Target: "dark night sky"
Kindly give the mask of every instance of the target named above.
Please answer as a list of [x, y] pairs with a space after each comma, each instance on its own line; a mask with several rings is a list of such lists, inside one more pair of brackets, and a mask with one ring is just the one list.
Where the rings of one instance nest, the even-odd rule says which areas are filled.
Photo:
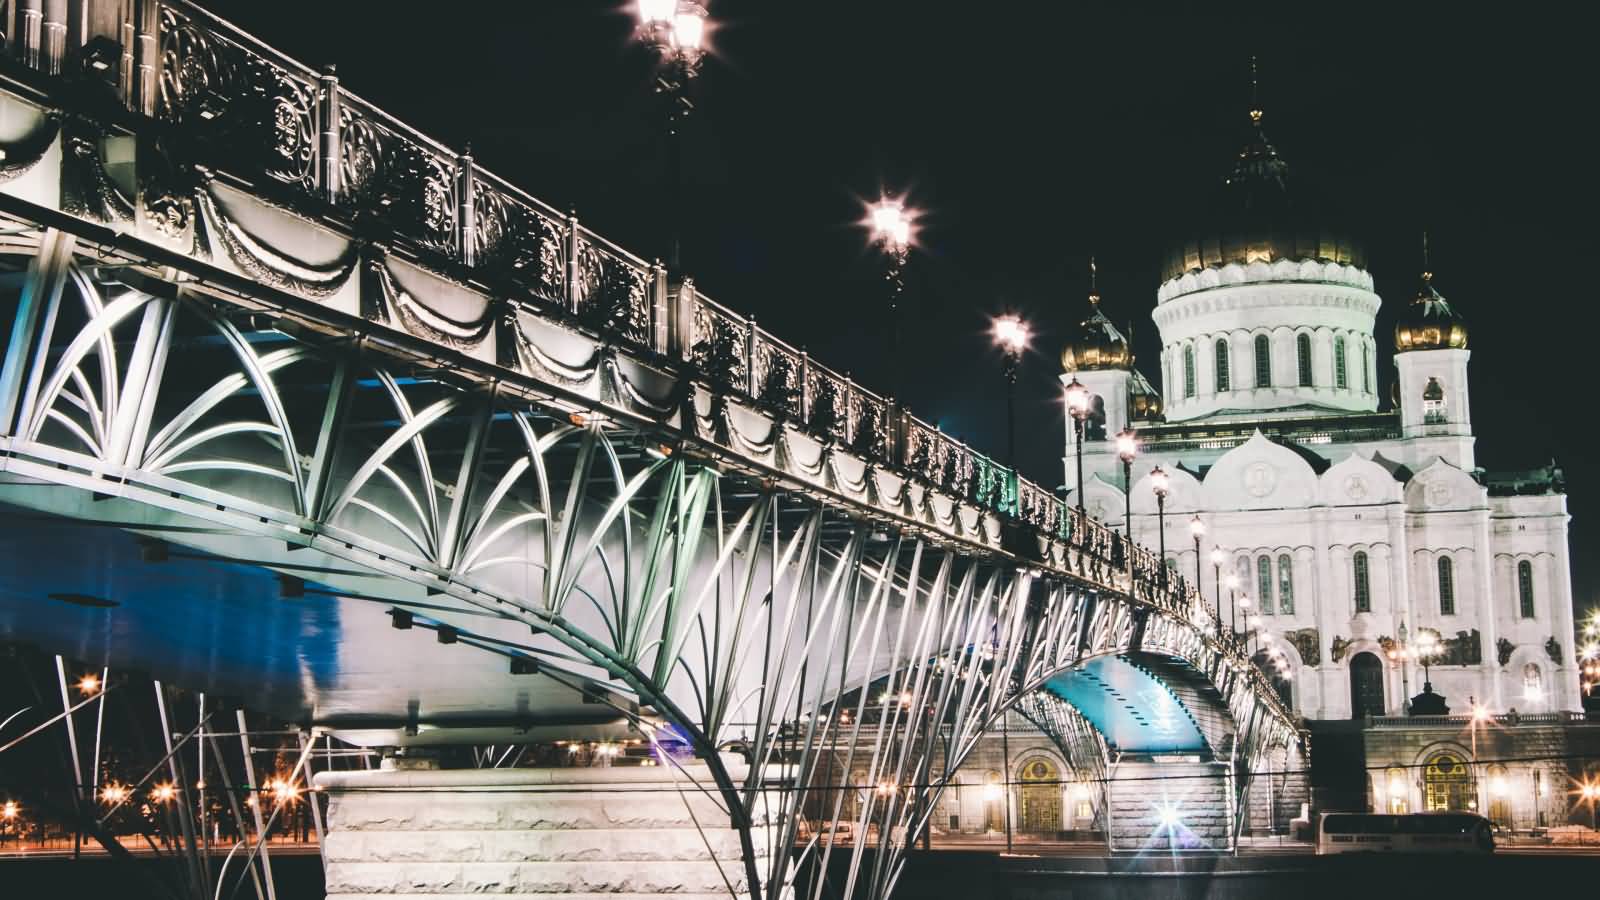
[[[1084, 312], [1086, 257], [1097, 254], [1108, 315], [1135, 322], [1141, 369], [1156, 378], [1157, 340], [1151, 319], [1161, 251], [1194, 201], [1226, 171], [1245, 134], [1249, 55], [1260, 55], [1267, 130], [1294, 174], [1339, 198], [1366, 243], [1380, 294], [1379, 346], [1389, 347], [1394, 314], [1415, 291], [1421, 229], [1431, 231], [1436, 284], [1471, 323], [1473, 409], [1480, 466], [1509, 470], [1560, 461], [1570, 482], [1577, 606], [1591, 606], [1600, 568], [1588, 559], [1600, 481], [1588, 470], [1585, 367], [1597, 319], [1573, 264], [1596, 247], [1590, 116], [1592, 17], [1579, 7], [1520, 6], [1481, 16], [1462, 4], [1208, 4], [837, 2], [711, 0], [714, 51], [695, 87], [697, 110], [689, 135], [683, 260], [702, 290], [869, 385], [888, 385], [879, 285], [863, 239], [861, 198], [903, 188], [927, 213], [913, 260], [902, 394], [915, 411], [983, 447], [999, 450], [1004, 432], [1000, 374], [985, 333], [987, 316], [1009, 304], [1027, 313], [1041, 335], [1023, 373], [1019, 458], [1024, 471], [1047, 486], [1060, 483], [1062, 431], [1056, 357], [1062, 335]], [[208, 7], [307, 64], [337, 63], [344, 85], [452, 147], [470, 142], [477, 161], [645, 257], [666, 255], [665, 156], [646, 54], [631, 42], [631, 12], [611, 2], [452, 3], [426, 14], [422, 5], [298, 0], [209, 0]], [[1385, 398], [1393, 373], [1386, 357], [1378, 368]]]

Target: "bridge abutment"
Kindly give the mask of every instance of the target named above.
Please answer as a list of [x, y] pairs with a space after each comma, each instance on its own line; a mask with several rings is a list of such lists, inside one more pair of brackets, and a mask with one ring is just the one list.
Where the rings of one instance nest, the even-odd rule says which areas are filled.
[[1114, 765], [1108, 785], [1108, 822], [1111, 850], [1121, 852], [1164, 850], [1218, 852], [1231, 850], [1231, 784], [1226, 763], [1155, 760], [1123, 760]]
[[[328, 900], [397, 896], [423, 900], [478, 894], [547, 900], [624, 900], [668, 894], [683, 900], [750, 895], [740, 840], [704, 763], [669, 766], [445, 770], [421, 769], [321, 773], [315, 784], [330, 795], [325, 847]], [[767, 813], [759, 802], [752, 828], [759, 870], [765, 877], [768, 862]], [[741, 765], [729, 765], [735, 781], [745, 776]]]

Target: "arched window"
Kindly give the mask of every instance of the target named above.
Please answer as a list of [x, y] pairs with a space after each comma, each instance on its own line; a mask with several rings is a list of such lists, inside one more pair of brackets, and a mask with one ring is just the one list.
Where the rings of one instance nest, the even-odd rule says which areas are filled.
[[1447, 420], [1445, 405], [1445, 396], [1442, 386], [1436, 377], [1430, 377], [1423, 393], [1423, 414], [1424, 424], [1444, 424]]
[[1364, 339], [1361, 343], [1362, 360], [1361, 358], [1363, 386], [1364, 393], [1371, 394], [1373, 390], [1370, 365], [1369, 359], [1370, 355], [1370, 350]]
[[1257, 576], [1257, 587], [1260, 609], [1262, 614], [1273, 614], [1273, 586], [1271, 557], [1263, 555], [1256, 560]]
[[1309, 334], [1301, 333], [1296, 338], [1298, 373], [1298, 386], [1307, 387], [1313, 386], [1313, 377], [1311, 353], [1311, 342]]
[[1387, 793], [1389, 799], [1388, 812], [1392, 814], [1402, 815], [1408, 813], [1409, 803], [1409, 791], [1405, 770], [1398, 767], [1392, 767], [1386, 771]]
[[1335, 337], [1334, 345], [1335, 363], [1335, 385], [1337, 389], [1343, 390], [1348, 388], [1347, 355], [1346, 340], [1343, 336]]
[[1455, 615], [1455, 604], [1453, 574], [1453, 562], [1449, 556], [1440, 556], [1437, 562], [1438, 570], [1440, 612], [1444, 615]]
[[1255, 336], [1254, 344], [1255, 387], [1260, 388], [1270, 387], [1272, 383], [1270, 343], [1266, 334]]
[[1368, 556], [1364, 551], [1357, 551], [1353, 558], [1353, 579], [1355, 608], [1357, 612], [1371, 612], [1371, 605]]
[[1291, 555], [1283, 554], [1278, 557], [1278, 610], [1286, 615], [1294, 613], [1293, 588], [1293, 568]]
[[1522, 695], [1525, 703], [1537, 703], [1543, 696], [1542, 672], [1538, 664], [1528, 662], [1523, 669], [1523, 688]]
[[1186, 344], [1183, 351], [1183, 372], [1184, 394], [1185, 398], [1193, 398], [1196, 394], [1196, 370], [1194, 345]]
[[1229, 349], [1226, 339], [1218, 339], [1215, 344], [1215, 390], [1220, 393], [1230, 390]]
[[1475, 806], [1476, 791], [1470, 773], [1463, 760], [1452, 752], [1442, 752], [1430, 759], [1424, 769], [1424, 806], [1427, 811], [1464, 811]]
[[1535, 614], [1532, 568], [1530, 561], [1524, 560], [1518, 563], [1517, 574], [1518, 590], [1520, 605], [1520, 614], [1522, 618], [1533, 618]]

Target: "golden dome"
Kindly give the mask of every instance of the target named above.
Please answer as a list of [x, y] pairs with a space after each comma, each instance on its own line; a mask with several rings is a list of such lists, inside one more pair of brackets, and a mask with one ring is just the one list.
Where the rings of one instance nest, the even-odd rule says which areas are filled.
[[1468, 332], [1465, 321], [1432, 286], [1432, 272], [1424, 272], [1418, 294], [1401, 314], [1395, 328], [1395, 352], [1441, 349], [1466, 349], [1468, 342]]
[[1064, 372], [1088, 371], [1131, 368], [1133, 361], [1131, 349], [1126, 338], [1103, 313], [1099, 308], [1100, 296], [1091, 292], [1089, 299], [1091, 310], [1090, 315], [1080, 323], [1078, 334], [1064, 345], [1061, 355], [1061, 362]]

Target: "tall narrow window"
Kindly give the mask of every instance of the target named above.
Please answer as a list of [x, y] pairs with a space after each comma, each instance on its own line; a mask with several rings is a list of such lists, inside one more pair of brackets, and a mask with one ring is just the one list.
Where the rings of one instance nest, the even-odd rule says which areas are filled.
[[1438, 571], [1440, 611], [1442, 615], [1455, 615], [1455, 604], [1453, 574], [1453, 562], [1449, 556], [1440, 556], [1437, 562]]
[[1272, 383], [1270, 343], [1267, 335], [1257, 335], [1254, 342], [1255, 387], [1260, 388], [1270, 387]]
[[1347, 362], [1347, 355], [1346, 340], [1343, 336], [1335, 337], [1334, 345], [1335, 361], [1335, 385], [1337, 389], [1343, 390], [1348, 388]]
[[1294, 613], [1293, 567], [1291, 555], [1283, 554], [1278, 557], [1278, 610], [1285, 615]]
[[1260, 610], [1262, 614], [1273, 614], [1273, 590], [1271, 558], [1263, 554], [1256, 560], [1257, 572], [1257, 586]]
[[1215, 389], [1218, 393], [1230, 391], [1229, 349], [1227, 339], [1218, 339], [1215, 344]]
[[1311, 353], [1311, 342], [1309, 334], [1301, 333], [1296, 338], [1298, 373], [1298, 386], [1307, 387], [1313, 386], [1313, 377]]
[[1361, 361], [1362, 369], [1363, 389], [1364, 393], [1371, 394], [1373, 390], [1371, 380], [1371, 373], [1369, 360], [1370, 354], [1369, 348], [1364, 339], [1361, 344], [1362, 357]]
[[1522, 618], [1533, 618], [1535, 614], [1532, 567], [1530, 561], [1524, 560], [1518, 563], [1517, 573], [1519, 600], [1520, 604], [1520, 614]]
[[1183, 373], [1184, 395], [1187, 399], [1196, 396], [1196, 375], [1195, 350], [1193, 344], [1185, 344], [1183, 352]]
[[1363, 551], [1357, 551], [1353, 558], [1353, 578], [1355, 610], [1359, 612], [1371, 612], [1371, 598], [1370, 593], [1368, 555]]

